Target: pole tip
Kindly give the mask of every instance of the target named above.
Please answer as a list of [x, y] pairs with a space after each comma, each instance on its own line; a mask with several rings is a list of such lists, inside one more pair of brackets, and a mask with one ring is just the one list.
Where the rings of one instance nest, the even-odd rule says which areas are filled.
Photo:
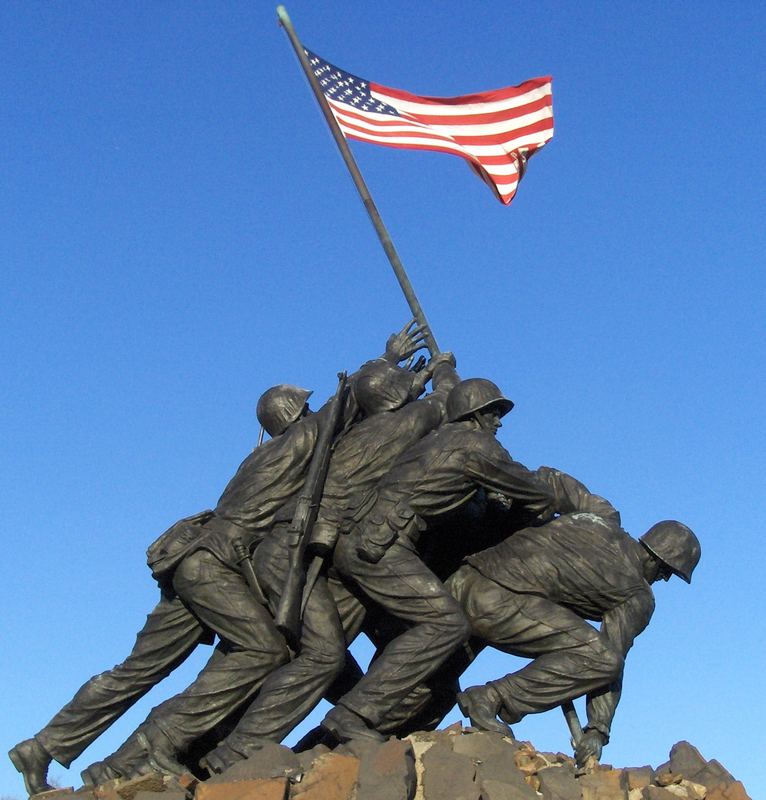
[[289, 21], [289, 17], [286, 9], [284, 5], [280, 4], [276, 7], [277, 16], [281, 22]]

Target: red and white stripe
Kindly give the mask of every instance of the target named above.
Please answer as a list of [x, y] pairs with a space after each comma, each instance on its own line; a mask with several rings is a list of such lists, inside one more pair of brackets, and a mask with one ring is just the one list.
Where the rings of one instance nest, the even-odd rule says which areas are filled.
[[507, 205], [512, 201], [524, 168], [524, 161], [553, 137], [552, 93], [550, 76], [528, 80], [520, 85], [477, 94], [446, 98], [420, 96], [374, 83], [369, 84], [373, 97], [395, 108], [401, 117], [361, 110], [346, 104], [327, 98], [342, 131], [349, 138], [397, 148], [431, 150], [449, 153], [465, 158], [479, 175], [492, 187], [501, 201]]

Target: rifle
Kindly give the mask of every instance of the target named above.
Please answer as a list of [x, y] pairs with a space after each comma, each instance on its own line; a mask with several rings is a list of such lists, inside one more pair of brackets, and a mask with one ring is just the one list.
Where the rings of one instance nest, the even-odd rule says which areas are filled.
[[297, 649], [300, 637], [303, 592], [306, 581], [305, 556], [323, 490], [331, 453], [333, 441], [338, 425], [345, 394], [347, 375], [343, 372], [338, 374], [338, 386], [332, 401], [329, 419], [320, 434], [309, 466], [307, 476], [288, 530], [290, 544], [290, 557], [288, 573], [275, 616], [275, 623], [293, 649]]

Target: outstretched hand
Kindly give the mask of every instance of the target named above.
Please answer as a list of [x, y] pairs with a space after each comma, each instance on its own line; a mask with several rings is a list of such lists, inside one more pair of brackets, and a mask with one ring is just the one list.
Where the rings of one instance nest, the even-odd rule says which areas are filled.
[[398, 363], [408, 358], [420, 349], [424, 347], [426, 338], [425, 329], [420, 327], [414, 317], [400, 332], [392, 334], [388, 339], [386, 345], [386, 358], [390, 361]]
[[601, 758], [603, 746], [603, 737], [599, 730], [586, 730], [575, 747], [575, 759], [577, 767], [581, 769], [585, 768]]

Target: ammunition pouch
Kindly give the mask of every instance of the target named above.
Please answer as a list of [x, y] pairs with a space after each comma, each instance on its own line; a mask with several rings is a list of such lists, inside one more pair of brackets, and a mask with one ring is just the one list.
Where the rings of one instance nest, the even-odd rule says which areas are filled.
[[363, 544], [369, 543], [379, 547], [387, 548], [398, 538], [399, 532], [390, 526], [386, 519], [371, 515], [362, 527], [360, 531], [360, 539]]
[[398, 503], [394, 509], [394, 513], [388, 517], [388, 524], [401, 534], [413, 538], [417, 538], [418, 534], [426, 527], [422, 519], [407, 505], [403, 503]]
[[357, 495], [349, 502], [348, 506], [343, 515], [343, 519], [341, 523], [341, 533], [348, 533], [361, 524], [376, 505], [378, 497], [377, 491], [373, 490], [363, 495]]

